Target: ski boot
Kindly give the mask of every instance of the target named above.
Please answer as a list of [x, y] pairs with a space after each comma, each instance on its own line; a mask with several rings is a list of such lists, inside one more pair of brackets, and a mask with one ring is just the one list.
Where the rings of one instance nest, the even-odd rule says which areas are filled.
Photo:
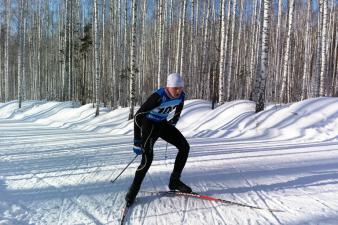
[[170, 178], [169, 185], [168, 185], [170, 190], [173, 191], [178, 191], [186, 193], [191, 193], [192, 191], [192, 189], [181, 181], [178, 177], [171, 176]]

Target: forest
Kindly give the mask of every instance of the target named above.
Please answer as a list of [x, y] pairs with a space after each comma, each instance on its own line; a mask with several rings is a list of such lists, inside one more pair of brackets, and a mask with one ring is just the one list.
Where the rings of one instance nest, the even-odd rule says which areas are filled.
[[166, 77], [169, 73], [180, 72], [185, 79], [185, 90], [188, 99], [206, 99], [218, 104], [239, 99], [248, 99], [257, 102], [256, 111], [262, 110], [267, 103], [288, 103], [321, 96], [338, 96], [338, 0], [0, 0], [0, 103], [19, 99], [19, 106], [24, 100], [78, 101], [82, 104], [91, 103], [112, 108], [131, 106], [131, 115], [135, 105], [141, 104], [149, 94], [161, 86], [165, 86]]

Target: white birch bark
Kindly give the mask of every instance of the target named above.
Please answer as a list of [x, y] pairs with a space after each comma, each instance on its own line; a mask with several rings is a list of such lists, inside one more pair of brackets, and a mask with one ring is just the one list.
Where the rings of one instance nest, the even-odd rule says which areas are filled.
[[290, 56], [291, 46], [291, 34], [293, 30], [293, 22], [294, 4], [294, 0], [290, 0], [289, 5], [289, 12], [288, 25], [288, 29], [286, 43], [285, 51], [284, 56], [283, 70], [282, 77], [282, 85], [280, 93], [280, 101], [284, 101], [283, 102], [286, 100], [285, 97], [287, 91], [287, 82], [289, 82], [287, 78], [288, 78], [288, 74], [290, 63], [289, 54]]
[[232, 71], [233, 65], [233, 58], [234, 40], [235, 28], [236, 12], [237, 0], [233, 0], [232, 14], [231, 23], [231, 32], [230, 45], [229, 64], [229, 72], [227, 78], [227, 97], [226, 97], [228, 101], [230, 100], [231, 96], [230, 96], [232, 84], [233, 70]]
[[141, 43], [141, 64], [139, 65], [142, 65], [141, 70], [141, 72], [139, 78], [139, 88], [140, 102], [143, 102], [143, 98], [145, 94], [145, 91], [143, 87], [144, 83], [145, 74], [146, 70], [145, 69], [147, 64], [146, 59], [146, 48], [147, 50], [146, 41], [146, 31], [145, 33], [146, 27], [146, 23], [147, 5], [147, 0], [144, 0], [143, 4], [142, 17], [142, 21], [141, 36], [142, 34]]
[[[42, 47], [41, 49], [42, 33], [42, 24], [41, 26], [42, 21], [40, 20], [42, 20], [40, 16], [37, 17], [38, 24], [37, 31], [38, 29], [36, 48], [37, 54], [37, 58], [35, 62], [37, 64], [36, 69], [37, 69], [36, 88], [37, 88], [36, 93], [36, 99], [41, 99], [42, 97], [42, 74], [41, 59], [41, 55]], [[41, 2], [42, 1], [38, 0], [38, 15], [41, 15]]]
[[106, 0], [102, 0], [102, 20], [101, 22], [102, 26], [101, 45], [101, 67], [100, 74], [102, 81], [102, 82], [106, 85], [102, 86], [102, 90], [103, 94], [102, 95], [104, 104], [106, 107], [107, 102], [107, 98], [106, 100], [108, 82], [107, 77], [108, 79], [106, 68], [106, 45], [105, 41], [106, 37], [105, 32], [106, 34], [106, 23], [105, 19], [106, 15]]
[[[334, 61], [333, 72], [332, 91], [333, 93], [332, 95], [336, 97], [338, 97], [338, 29], [336, 29], [335, 34], [334, 40], [335, 40], [334, 52], [333, 63]], [[338, 13], [335, 12], [334, 15], [338, 16]]]
[[19, 108], [21, 108], [23, 94], [22, 81], [23, 75], [24, 77], [23, 71], [24, 67], [23, 62], [23, 47], [24, 23], [24, 0], [22, 0], [20, 1], [19, 10], [20, 17], [19, 22], [19, 42], [18, 61], [18, 89], [17, 87], [18, 93], [18, 98]]
[[[195, 0], [192, 0], [191, 3], [191, 17], [190, 36], [190, 41], [189, 60], [189, 67], [187, 75], [185, 80], [189, 82], [186, 83], [189, 84], [192, 77], [194, 73], [195, 68], [194, 67], [194, 59], [196, 55], [194, 50], [195, 50], [194, 46], [195, 46], [196, 37], [194, 37], [195, 33]], [[188, 92], [192, 92], [190, 90], [190, 86], [187, 87], [189, 88]]]
[[276, 50], [275, 57], [275, 66], [276, 64], [274, 71], [275, 82], [274, 89], [274, 97], [278, 96], [279, 93], [278, 92], [280, 85], [279, 86], [280, 81], [280, 77], [281, 65], [280, 67], [281, 62], [282, 42], [281, 38], [282, 22], [282, 0], [278, 0], [278, 7], [277, 24], [276, 39], [275, 46]]
[[322, 8], [323, 14], [322, 30], [321, 41], [321, 59], [320, 78], [320, 96], [324, 96], [326, 95], [325, 90], [326, 72], [327, 64], [327, 35], [327, 29], [328, 19], [327, 21], [328, 13], [328, 0], [323, 0]]
[[317, 46], [316, 67], [316, 73], [313, 80], [313, 83], [314, 97], [319, 97], [320, 95], [320, 80], [321, 64], [322, 40], [322, 30], [321, 30], [323, 26], [323, 9], [322, 4], [323, 6], [323, 0], [318, 0], [319, 8], [318, 22], [317, 35]]
[[[237, 42], [236, 46], [237, 50], [235, 57], [236, 57], [235, 63], [234, 78], [234, 90], [242, 89], [241, 85], [244, 85], [242, 84], [238, 84], [239, 80], [240, 67], [241, 53], [241, 48], [242, 36], [243, 30], [242, 32], [243, 26], [243, 22], [244, 8], [244, 4], [245, 0], [240, 0], [240, 11], [239, 24], [239, 28]], [[233, 97], [236, 99], [236, 94], [235, 92]], [[240, 96], [240, 93], [237, 93], [237, 96]], [[244, 44], [246, 44], [245, 42]], [[246, 49], [245, 47], [244, 49]]]
[[[5, 78], [4, 71], [4, 66], [3, 61], [4, 63], [3, 54], [0, 54], [0, 102], [4, 102], [5, 94], [4, 88], [5, 86], [5, 80], [4, 76]], [[1, 44], [0, 47], [0, 51], [1, 53], [4, 52], [3, 48], [4, 48]], [[0, 37], [4, 36], [3, 35], [2, 33], [3, 31], [4, 30], [0, 29]]]
[[182, 28], [183, 16], [184, 12], [183, 11], [184, 6], [184, 1], [187, 1], [185, 0], [181, 2], [181, 8], [180, 13], [179, 26], [177, 34], [176, 45], [176, 59], [175, 68], [175, 72], [180, 72], [180, 56], [181, 50], [180, 52], [181, 46], [180, 48], [181, 44]]
[[4, 59], [5, 60], [4, 67], [4, 72], [5, 74], [4, 78], [5, 82], [5, 100], [6, 102], [10, 100], [9, 86], [10, 82], [9, 77], [9, 50], [10, 32], [10, 27], [11, 9], [11, 0], [7, 0], [6, 3], [6, 36], [5, 40]]
[[224, 64], [226, 51], [225, 46], [225, 22], [226, 24], [225, 17], [226, 19], [225, 12], [225, 1], [227, 0], [221, 0], [221, 35], [220, 52], [219, 71], [219, 86], [218, 95], [219, 99], [218, 100], [219, 104], [223, 104], [224, 102]]
[[260, 46], [261, 44], [261, 48], [260, 67], [259, 65], [260, 70], [256, 77], [255, 92], [256, 112], [260, 112], [260, 111], [264, 110], [265, 98], [265, 88], [267, 73], [268, 60], [269, 40], [269, 29], [270, 11], [270, 7], [271, 1], [269, 0], [264, 0], [263, 21], [262, 34], [261, 41]]
[[251, 22], [251, 26], [252, 32], [250, 40], [251, 44], [250, 45], [251, 50], [250, 55], [250, 60], [249, 75], [247, 78], [247, 85], [246, 94], [247, 98], [251, 98], [249, 96], [251, 95], [252, 89], [252, 85], [255, 72], [255, 53], [256, 49], [258, 32], [257, 19], [257, 12], [259, 8], [260, 3], [259, 5], [260, 0], [254, 0], [253, 14], [252, 15]]
[[205, 7], [207, 11], [204, 23], [204, 29], [203, 42], [202, 61], [202, 68], [200, 73], [201, 77], [197, 83], [200, 84], [198, 89], [200, 93], [199, 97], [204, 99], [206, 91], [209, 89], [207, 80], [208, 78], [208, 68], [209, 62], [207, 54], [210, 43], [208, 40], [210, 35], [209, 32], [209, 21], [211, 8], [211, 4], [210, 0], [205, 2]]
[[95, 116], [99, 116], [99, 112], [100, 98], [99, 100], [100, 92], [100, 81], [99, 62], [99, 47], [98, 28], [98, 0], [94, 0], [94, 39], [95, 57], [94, 61], [95, 73], [95, 93], [96, 111]]
[[117, 31], [116, 20], [117, 20], [115, 0], [110, 0], [110, 22], [109, 20], [110, 26], [110, 36], [109, 41], [110, 41], [109, 45], [110, 53], [110, 66], [109, 71], [111, 78], [111, 95], [112, 93], [111, 100], [111, 105], [112, 109], [116, 109], [117, 107], [117, 93], [116, 88], [117, 90], [118, 85], [115, 72], [116, 52], [117, 50], [116, 45]]
[[131, 70], [130, 81], [130, 108], [129, 119], [132, 119], [134, 116], [135, 95], [135, 89], [136, 69], [136, 33], [137, 13], [137, 0], [133, 0], [132, 11], [132, 22], [131, 41], [131, 47], [130, 66]]
[[181, 74], [181, 76], [184, 76], [183, 65], [184, 65], [185, 57], [185, 50], [184, 52], [185, 46], [185, 38], [186, 16], [187, 0], [184, 0], [183, 7], [182, 27], [181, 34], [181, 46], [180, 52], [181, 50], [180, 57], [180, 68], [179, 70]]
[[310, 71], [309, 67], [311, 58], [310, 51], [310, 26], [311, 12], [312, 4], [312, 0], [308, 0], [307, 3], [307, 9], [306, 24], [305, 43], [304, 42], [305, 48], [304, 53], [305, 59], [304, 63], [303, 74], [302, 91], [301, 100], [304, 100], [307, 96], [307, 92], [309, 85]]
[[160, 88], [161, 84], [162, 63], [162, 43], [164, 27], [163, 18], [163, 0], [159, 0], [159, 21], [158, 38], [158, 65], [157, 82], [157, 87]]

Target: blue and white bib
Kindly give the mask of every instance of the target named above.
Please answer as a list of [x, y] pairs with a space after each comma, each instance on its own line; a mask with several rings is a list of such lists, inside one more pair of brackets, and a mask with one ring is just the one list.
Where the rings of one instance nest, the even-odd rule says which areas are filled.
[[181, 94], [178, 98], [170, 98], [167, 94], [164, 88], [160, 88], [155, 92], [160, 95], [161, 101], [161, 102], [159, 106], [153, 109], [146, 115], [147, 119], [158, 122], [166, 120], [171, 112], [175, 110], [176, 110], [177, 106], [183, 102], [184, 102], [185, 94], [183, 91]]

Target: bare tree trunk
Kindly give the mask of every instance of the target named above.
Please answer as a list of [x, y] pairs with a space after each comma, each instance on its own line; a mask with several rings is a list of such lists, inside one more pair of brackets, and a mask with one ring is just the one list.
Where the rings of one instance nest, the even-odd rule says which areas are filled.
[[185, 38], [186, 16], [187, 0], [184, 0], [183, 7], [182, 25], [181, 36], [181, 47], [180, 52], [181, 50], [180, 59], [180, 67], [179, 72], [182, 73], [182, 77], [184, 74], [183, 67], [185, 59], [185, 55], [184, 51], [185, 47]]
[[301, 100], [304, 100], [307, 96], [308, 93], [307, 92], [309, 85], [310, 71], [309, 66], [311, 58], [310, 51], [310, 22], [311, 16], [312, 0], [308, 0], [307, 3], [307, 9], [306, 24], [305, 43], [305, 50], [304, 54], [305, 58], [303, 76], [302, 89], [302, 93]]
[[162, 62], [162, 46], [163, 40], [162, 42], [163, 36], [163, 29], [164, 31], [163, 25], [164, 27], [163, 18], [163, 1], [161, 0], [159, 0], [159, 25], [160, 27], [158, 31], [158, 65], [157, 82], [157, 87], [160, 88], [161, 84]]
[[[243, 27], [243, 23], [244, 5], [245, 0], [240, 0], [240, 9], [239, 28], [237, 42], [236, 49], [237, 47], [237, 51], [235, 56], [236, 58], [235, 62], [234, 79], [234, 90], [242, 89], [243, 88], [240, 86], [244, 84], [239, 84], [240, 76], [239, 78], [240, 70], [241, 51], [242, 31]], [[234, 98], [238, 98], [236, 97], [238, 96], [241, 96], [240, 92], [238, 92], [237, 95], [234, 93]], [[244, 49], [246, 49], [245, 47]]]
[[288, 29], [286, 44], [286, 47], [284, 55], [283, 75], [282, 80], [282, 85], [280, 93], [280, 100], [284, 102], [286, 100], [285, 97], [286, 94], [288, 90], [286, 90], [287, 88], [287, 82], [291, 82], [288, 80], [287, 80], [289, 68], [291, 66], [290, 63], [289, 55], [291, 50], [291, 34], [293, 31], [293, 20], [294, 4], [294, 0], [290, 0], [289, 5], [289, 10]]
[[69, 38], [68, 42], [69, 48], [68, 46], [68, 51], [69, 69], [69, 74], [68, 83], [69, 81], [68, 88], [68, 100], [73, 100], [73, 88], [74, 84], [73, 79], [74, 79], [74, 75], [73, 70], [74, 72], [73, 65], [73, 34], [74, 36], [73, 15], [74, 11], [73, 9], [74, 1], [69, 1], [70, 6], [69, 7], [69, 31], [68, 38]]
[[69, 50], [70, 46], [69, 39], [70, 32], [69, 21], [70, 20], [69, 17], [70, 5], [69, 1], [65, 0], [65, 26], [64, 31], [65, 29], [64, 36], [64, 63], [65, 63], [63, 76], [63, 95], [62, 100], [69, 100], [69, 78], [70, 80], [69, 72], [70, 74], [69, 67]]
[[102, 100], [104, 104], [105, 108], [107, 104], [107, 92], [108, 84], [106, 68], [106, 48], [105, 39], [106, 28], [105, 24], [106, 10], [106, 0], [102, 0], [102, 22], [101, 20], [102, 26], [101, 47], [101, 71], [100, 75], [102, 79], [101, 83], [107, 84], [102, 86], [102, 91], [103, 93], [101, 94], [103, 99]]
[[20, 15], [19, 24], [19, 42], [18, 61], [18, 89], [17, 87], [18, 93], [18, 98], [19, 108], [21, 108], [23, 94], [22, 81], [23, 76], [24, 76], [23, 72], [24, 67], [23, 62], [23, 47], [24, 23], [24, 0], [21, 0], [20, 2], [19, 11]]
[[258, 11], [260, 7], [260, 3], [258, 3], [262, 0], [255, 0], [254, 3], [254, 9], [253, 14], [251, 20], [251, 26], [253, 30], [252, 33], [251, 43], [250, 48], [251, 46], [250, 60], [250, 64], [249, 75], [247, 79], [247, 87], [246, 94], [248, 98], [251, 98], [253, 79], [254, 79], [256, 60], [255, 55], [257, 47], [258, 37], [259, 32], [258, 31], [259, 29], [257, 23], [257, 13], [258, 15], [257, 11]]
[[[332, 96], [338, 97], [338, 29], [336, 26], [335, 31], [335, 39], [334, 37], [335, 43], [334, 48], [334, 52], [333, 63], [334, 61], [333, 70], [332, 87]], [[335, 12], [334, 14], [336, 14]]]
[[211, 2], [206, 0], [205, 5], [207, 11], [204, 24], [204, 30], [202, 58], [202, 68], [200, 73], [201, 77], [199, 82], [197, 83], [201, 83], [200, 88], [198, 88], [200, 92], [200, 98], [205, 98], [205, 94], [209, 87], [208, 86], [209, 82], [207, 81], [209, 76], [208, 75], [208, 71], [209, 71], [208, 67], [209, 63], [208, 55], [208, 51], [210, 43], [208, 40], [209, 36], [210, 36], [209, 31], [209, 22], [211, 7]]
[[130, 110], [129, 117], [127, 118], [132, 119], [134, 116], [135, 94], [135, 90], [136, 62], [136, 33], [137, 13], [137, 1], [135, 0], [133, 0], [132, 13], [132, 26], [131, 39], [132, 37], [131, 43], [131, 47], [130, 66], [131, 70], [130, 81]]
[[95, 92], [96, 100], [96, 111], [95, 116], [99, 116], [99, 111], [100, 101], [99, 96], [100, 98], [100, 79], [99, 60], [99, 49], [98, 26], [98, 0], [94, 0], [94, 37], [95, 59], [94, 63], [95, 67], [95, 86], [96, 94]]
[[123, 104], [122, 95], [122, 91], [123, 81], [122, 77], [124, 66], [124, 56], [125, 52], [123, 40], [123, 32], [122, 23], [123, 19], [122, 15], [122, 4], [121, 0], [118, 0], [118, 4], [117, 23], [118, 30], [117, 35], [117, 43], [116, 43], [119, 47], [118, 49], [120, 53], [122, 50], [123, 57], [121, 57], [117, 58], [119, 66], [120, 67], [116, 68], [117, 74], [117, 80], [119, 84], [118, 87], [118, 105], [122, 106]]
[[226, 45], [225, 36], [225, 22], [226, 24], [225, 17], [226, 19], [225, 12], [225, 1], [227, 0], [221, 0], [221, 34], [220, 53], [219, 73], [219, 91], [218, 89], [219, 95], [219, 100], [218, 98], [219, 104], [223, 104], [224, 102], [224, 67], [226, 50], [225, 45]]
[[6, 3], [6, 30], [5, 49], [4, 57], [5, 63], [4, 68], [5, 78], [4, 76], [5, 84], [5, 99], [6, 103], [10, 98], [9, 87], [10, 82], [9, 77], [9, 48], [10, 34], [10, 30], [11, 24], [10, 26], [11, 10], [11, 0], [7, 0]]
[[122, 66], [122, 71], [123, 69], [122, 76], [122, 85], [124, 85], [124, 87], [127, 87], [124, 93], [122, 92], [123, 88], [122, 87], [121, 94], [121, 98], [122, 106], [127, 106], [128, 104], [128, 92], [129, 94], [131, 90], [128, 90], [128, 81], [130, 81], [130, 79], [128, 79], [128, 74], [130, 73], [127, 71], [132, 69], [130, 67], [129, 69], [128, 60], [128, 54], [130, 50], [129, 48], [128, 50], [128, 32], [129, 30], [127, 25], [128, 23], [128, 0], [125, 1], [124, 18], [124, 38], [123, 45], [124, 51], [123, 49], [124, 54]]
[[318, 22], [317, 35], [317, 45], [316, 50], [317, 48], [316, 65], [316, 71], [315, 75], [313, 79], [313, 83], [314, 95], [315, 97], [319, 97], [320, 95], [320, 81], [321, 63], [321, 56], [322, 48], [321, 43], [322, 45], [322, 39], [321, 35], [322, 35], [321, 29], [323, 26], [323, 9], [322, 4], [323, 6], [323, 0], [318, 0], [319, 8]]
[[116, 47], [117, 29], [116, 22], [117, 18], [116, 11], [115, 2], [114, 0], [110, 0], [110, 21], [109, 19], [110, 27], [109, 47], [110, 51], [110, 66], [109, 71], [111, 78], [111, 105], [112, 109], [116, 109], [117, 107], [117, 92], [116, 90], [118, 85], [116, 77], [115, 69], [116, 55], [117, 48]]
[[141, 44], [141, 64], [139, 65], [142, 65], [141, 69], [139, 85], [139, 90], [140, 102], [143, 102], [143, 98], [145, 94], [145, 90], [142, 86], [144, 85], [145, 75], [145, 69], [147, 64], [146, 59], [146, 48], [147, 50], [146, 43], [146, 31], [145, 33], [146, 23], [147, 5], [147, 0], [144, 0], [143, 4], [142, 21], [142, 28], [141, 35], [142, 33]]
[[183, 13], [184, 5], [186, 0], [185, 0], [181, 2], [182, 7], [181, 5], [180, 15], [179, 26], [177, 34], [177, 38], [176, 55], [175, 72], [180, 72], [180, 57], [181, 41], [182, 31], [183, 21], [183, 17], [184, 11]]
[[326, 95], [325, 90], [326, 73], [327, 63], [327, 26], [328, 20], [327, 22], [328, 12], [328, 0], [323, 0], [323, 4], [319, 6], [322, 7], [323, 14], [322, 31], [321, 40], [322, 44], [321, 45], [321, 61], [320, 80], [320, 96], [324, 96]]
[[260, 50], [261, 48], [260, 67], [259, 65], [260, 70], [257, 75], [256, 79], [255, 88], [255, 92], [256, 112], [260, 112], [260, 111], [264, 110], [265, 100], [265, 88], [267, 73], [268, 60], [269, 40], [269, 31], [270, 9], [270, 4], [271, 4], [270, 0], [264, 0], [263, 22], [261, 42], [260, 44], [261, 46]]
[[274, 93], [273, 98], [274, 96], [275, 100], [278, 95], [278, 91], [280, 86], [280, 78], [281, 68], [280, 63], [281, 65], [282, 41], [281, 37], [282, 23], [282, 0], [278, 0], [278, 7], [277, 26], [275, 48], [276, 48], [275, 59], [275, 65], [276, 65], [273, 73], [275, 77]]
[[233, 69], [232, 71], [233, 65], [232, 67], [233, 61], [233, 56], [234, 40], [236, 16], [236, 12], [237, 0], [233, 0], [232, 14], [231, 23], [232, 23], [231, 28], [231, 34], [230, 45], [229, 64], [229, 71], [227, 79], [227, 97], [226, 97], [228, 101], [232, 99], [230, 98], [233, 96], [230, 96], [232, 84], [232, 77]]
[[[5, 81], [4, 76], [5, 78], [4, 71], [4, 67], [3, 63], [4, 61], [2, 52], [4, 51], [3, 48], [4, 48], [1, 44], [0, 47], [0, 53], [1, 51], [0, 58], [0, 102], [4, 102], [5, 94], [4, 88], [5, 86]], [[3, 35], [2, 33], [3, 31], [4, 30], [0, 29], [0, 37], [4, 36]]]

